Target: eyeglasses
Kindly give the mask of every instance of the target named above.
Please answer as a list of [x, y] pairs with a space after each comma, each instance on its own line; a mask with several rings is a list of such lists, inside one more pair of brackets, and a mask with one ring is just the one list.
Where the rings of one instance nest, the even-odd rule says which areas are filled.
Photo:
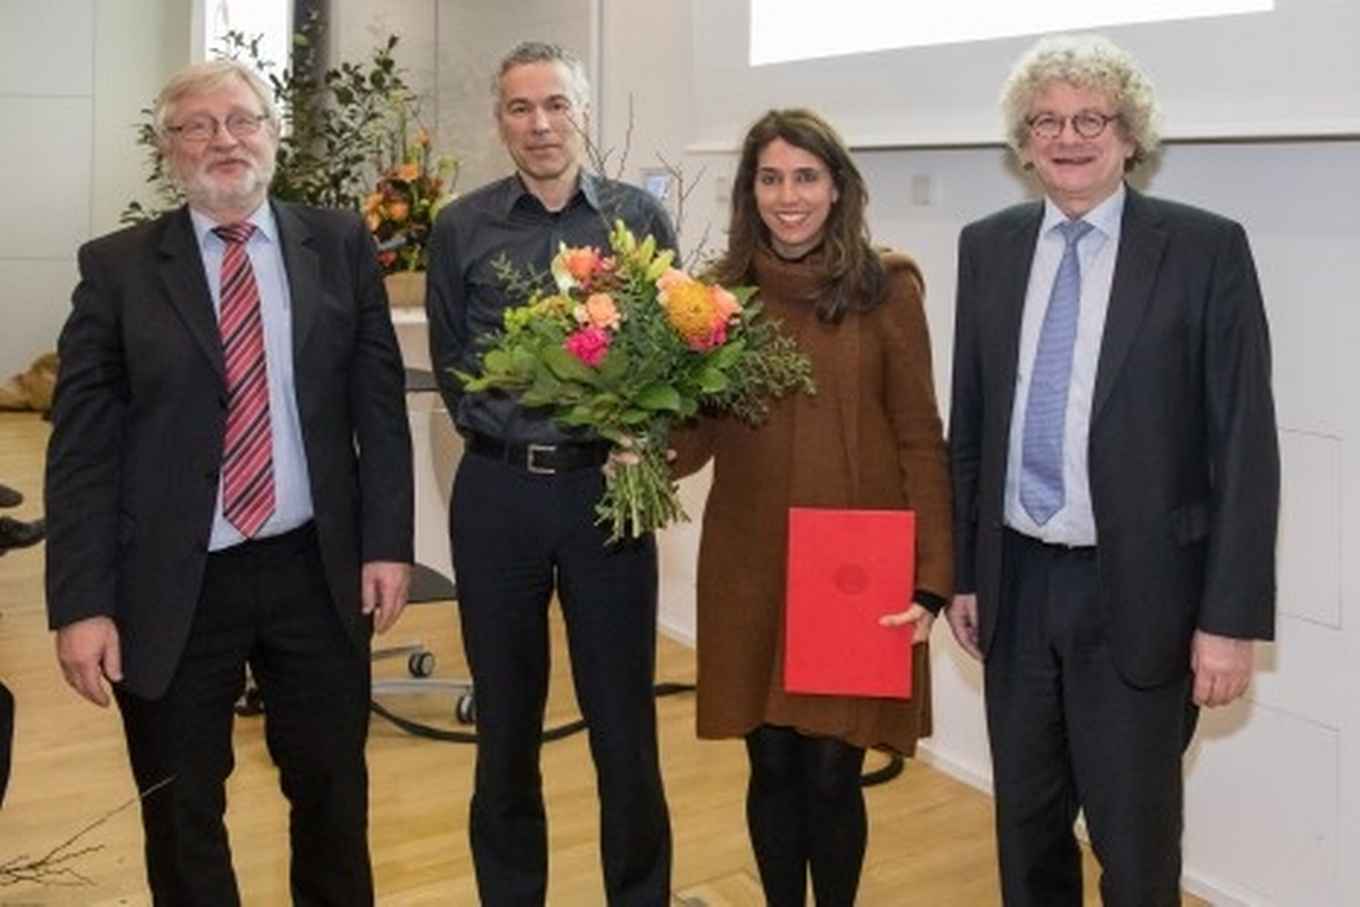
[[1111, 121], [1120, 120], [1121, 115], [1107, 115], [1092, 111], [1082, 111], [1067, 117], [1050, 114], [1041, 114], [1030, 118], [1026, 121], [1032, 134], [1038, 138], [1046, 140], [1056, 139], [1062, 134], [1065, 124], [1070, 120], [1074, 132], [1080, 137], [1088, 140], [1095, 139], [1102, 135]]
[[189, 118], [179, 125], [167, 127], [167, 131], [188, 142], [206, 142], [216, 137], [222, 127], [234, 138], [241, 139], [255, 135], [269, 118], [267, 115], [258, 115], [242, 112], [235, 112], [230, 114], [222, 121], [207, 115], [196, 115]]

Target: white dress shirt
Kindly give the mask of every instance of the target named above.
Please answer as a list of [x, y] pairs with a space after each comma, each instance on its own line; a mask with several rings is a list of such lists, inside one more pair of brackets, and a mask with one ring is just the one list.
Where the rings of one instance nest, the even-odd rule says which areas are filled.
[[1022, 318], [1015, 397], [1010, 430], [1005, 495], [1005, 523], [1013, 529], [1049, 543], [1076, 546], [1095, 545], [1097, 540], [1089, 486], [1088, 449], [1090, 419], [1101, 343], [1109, 302], [1119, 243], [1126, 190], [1122, 181], [1117, 191], [1081, 218], [1093, 227], [1076, 245], [1082, 279], [1079, 312], [1064, 427], [1063, 462], [1065, 505], [1040, 527], [1021, 505], [1019, 492], [1025, 415], [1033, 366], [1045, 313], [1066, 243], [1056, 226], [1069, 219], [1050, 199], [1045, 200], [1043, 219], [1031, 269]]
[[[291, 299], [278, 228], [267, 199], [248, 219], [257, 228], [245, 245], [260, 296], [268, 383], [276, 509], [259, 531], [258, 538], [281, 534], [306, 523], [313, 517], [313, 507], [294, 382]], [[211, 231], [220, 224], [191, 208], [190, 213], [204, 266], [215, 314], [220, 314], [221, 267], [227, 243]], [[217, 551], [244, 541], [240, 533], [222, 515], [222, 482], [220, 478], [208, 550]]]

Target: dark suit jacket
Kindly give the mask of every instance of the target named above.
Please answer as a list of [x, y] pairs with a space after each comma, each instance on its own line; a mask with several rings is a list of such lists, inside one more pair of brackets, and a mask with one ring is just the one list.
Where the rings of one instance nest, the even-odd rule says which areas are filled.
[[[1099, 595], [1117, 667], [1128, 682], [1148, 687], [1187, 673], [1193, 630], [1241, 638], [1273, 639], [1279, 468], [1267, 325], [1253, 261], [1242, 226], [1204, 211], [1128, 191], [1109, 308], [1099, 356], [1088, 447], [1090, 487], [1098, 537]], [[1004, 493], [1023, 304], [1042, 215], [1042, 202], [1014, 206], [966, 227], [960, 237], [950, 442], [955, 489], [957, 588], [978, 593], [981, 647], [989, 650], [1002, 591]]]
[[[53, 629], [97, 614], [113, 617], [120, 633], [126, 690], [153, 699], [164, 693], [183, 650], [200, 592], [222, 460], [226, 410], [223, 353], [206, 277], [187, 208], [156, 220], [94, 240], [79, 250], [80, 281], [59, 344], [60, 363], [46, 473], [48, 615]], [[291, 296], [295, 387], [325, 577], [342, 622], [356, 646], [366, 647], [372, 624], [360, 611], [360, 565], [369, 560], [412, 560], [413, 487], [410, 436], [403, 391], [404, 375], [372, 241], [356, 215], [274, 202]]]

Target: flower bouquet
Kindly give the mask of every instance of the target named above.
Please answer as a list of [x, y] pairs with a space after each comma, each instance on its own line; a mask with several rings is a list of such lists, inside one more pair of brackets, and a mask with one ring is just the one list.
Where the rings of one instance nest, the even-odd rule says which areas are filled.
[[422, 127], [413, 142], [405, 146], [400, 161], [384, 171], [373, 191], [365, 197], [362, 207], [363, 216], [378, 245], [380, 263], [385, 274], [425, 270], [428, 240], [434, 221], [442, 207], [454, 198], [448, 190], [456, 176], [457, 165], [453, 158], [442, 156], [435, 158], [432, 153], [428, 133]]
[[639, 536], [686, 518], [667, 461], [667, 440], [671, 425], [696, 416], [702, 406], [757, 424], [768, 414], [768, 400], [795, 391], [814, 392], [810, 362], [771, 320], [764, 319], [751, 287], [728, 289], [701, 281], [672, 266], [673, 251], [658, 251], [653, 236], [640, 241], [619, 221], [610, 234], [610, 256], [592, 248], [562, 248], [550, 265], [557, 292], [547, 295], [533, 289], [538, 284], [502, 256], [494, 266], [512, 294], [524, 294], [528, 303], [504, 311], [504, 329], [483, 352], [481, 375], [457, 374], [468, 392], [497, 391], [512, 393], [527, 407], [547, 407], [562, 426], [589, 428], [615, 445], [603, 498], [597, 506], [598, 521], [610, 528], [610, 541]]

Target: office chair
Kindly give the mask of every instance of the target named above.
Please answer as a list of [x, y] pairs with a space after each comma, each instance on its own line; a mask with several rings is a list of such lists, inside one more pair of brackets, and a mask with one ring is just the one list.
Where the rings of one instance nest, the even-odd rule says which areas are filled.
[[[435, 691], [446, 691], [456, 694], [454, 716], [459, 723], [470, 724], [475, 720], [475, 704], [471, 681], [466, 679], [435, 678], [436, 657], [424, 644], [417, 642], [373, 649], [372, 660], [405, 657], [409, 678], [381, 678], [373, 682], [373, 695], [424, 693]], [[431, 397], [411, 401], [410, 411], [413, 417], [428, 419], [428, 431], [413, 431], [414, 437], [426, 439], [430, 448], [430, 472], [434, 472], [434, 484], [438, 490], [451, 486], [452, 449], [456, 446], [457, 434], [439, 432], [448, 422], [448, 417], [438, 404], [437, 383], [432, 372], [425, 368], [406, 367], [406, 391], [409, 396], [433, 394], [436, 406], [427, 405]], [[437, 602], [456, 602], [457, 592], [454, 582], [428, 566], [418, 563], [413, 566], [408, 603]], [[417, 457], [417, 470], [426, 465], [419, 451]]]
[[[420, 641], [375, 648], [369, 653], [372, 661], [405, 658], [408, 678], [376, 678], [372, 684], [372, 697], [407, 694], [422, 694], [445, 691], [455, 695], [453, 718], [463, 725], [475, 723], [475, 702], [471, 679], [439, 678], [433, 676], [437, 663], [435, 654]], [[409, 410], [415, 418], [428, 419], [431, 431], [415, 431], [412, 435], [427, 439], [431, 446], [431, 469], [436, 487], [450, 488], [452, 471], [459, 453], [456, 435], [448, 425], [448, 418], [443, 409], [413, 404]], [[457, 593], [454, 581], [427, 565], [415, 563], [412, 570], [408, 604], [435, 602], [457, 602]], [[406, 368], [406, 390], [408, 395], [437, 393], [437, 385], [431, 372], [421, 368]], [[244, 716], [259, 715], [264, 707], [258, 687], [248, 678], [245, 692], [236, 705], [236, 714]], [[425, 465], [418, 454], [417, 463]], [[438, 435], [439, 444], [435, 443], [436, 431]]]
[[[447, 691], [455, 695], [454, 718], [461, 724], [472, 724], [475, 720], [475, 703], [471, 679], [439, 678], [433, 676], [437, 663], [435, 654], [419, 641], [372, 649], [370, 658], [374, 661], [405, 657], [409, 677], [375, 679], [371, 685], [374, 698], [390, 694], [424, 694], [437, 691]], [[456, 602], [456, 585], [448, 578], [423, 564], [414, 564], [412, 578], [408, 604], [442, 601]]]

